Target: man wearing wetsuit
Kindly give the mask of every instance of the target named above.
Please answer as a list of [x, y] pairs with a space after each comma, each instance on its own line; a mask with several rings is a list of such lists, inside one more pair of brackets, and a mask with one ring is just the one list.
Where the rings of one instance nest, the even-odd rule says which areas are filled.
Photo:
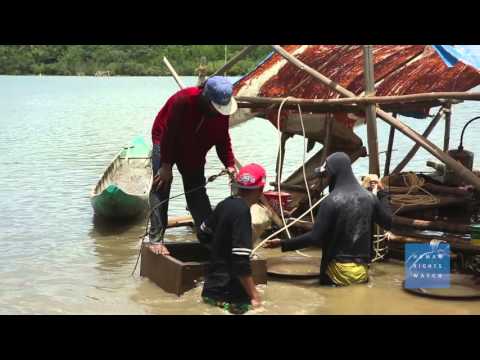
[[218, 204], [213, 213], [201, 226], [199, 237], [200, 241], [210, 249], [210, 263], [208, 267], [202, 297], [205, 302], [212, 305], [221, 307], [235, 314], [243, 314], [251, 308], [261, 307], [261, 300], [251, 274], [250, 257], [252, 250], [252, 225], [250, 207], [259, 201], [262, 194], [266, 179], [266, 172], [260, 165], [250, 164], [240, 170], [233, 185], [238, 188], [238, 195], [231, 196]]
[[386, 193], [381, 190], [375, 195], [362, 187], [353, 174], [350, 157], [344, 153], [334, 153], [327, 158], [324, 168], [329, 179], [330, 192], [327, 198], [320, 204], [312, 231], [289, 240], [272, 239], [267, 242], [264, 247], [270, 248], [281, 247], [283, 251], [292, 251], [315, 245], [322, 247], [322, 258], [320, 272], [320, 283], [324, 285], [331, 285], [344, 286], [356, 283], [368, 283], [368, 267], [373, 252], [372, 241], [373, 222], [388, 230], [392, 225], [392, 217]]

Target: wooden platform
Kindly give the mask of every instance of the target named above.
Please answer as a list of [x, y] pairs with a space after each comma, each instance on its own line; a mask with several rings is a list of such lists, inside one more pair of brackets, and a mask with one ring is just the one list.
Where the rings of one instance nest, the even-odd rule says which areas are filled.
[[[208, 263], [208, 250], [199, 243], [176, 242], [165, 244], [170, 253], [170, 256], [156, 255], [147, 247], [143, 247], [141, 257], [141, 265], [140, 276], [148, 278], [160, 287], [166, 292], [175, 294], [179, 296], [195, 287], [197, 282], [201, 280], [204, 275], [205, 267]], [[267, 284], [267, 271], [266, 260], [260, 259], [251, 261], [252, 275], [256, 284]]]

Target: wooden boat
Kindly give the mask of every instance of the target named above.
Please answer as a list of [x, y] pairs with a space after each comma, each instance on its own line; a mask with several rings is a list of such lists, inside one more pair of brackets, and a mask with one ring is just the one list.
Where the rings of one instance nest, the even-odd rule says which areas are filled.
[[135, 138], [131, 145], [123, 148], [113, 160], [93, 189], [91, 195], [91, 203], [96, 215], [107, 218], [114, 219], [123, 219], [134, 218], [144, 213], [148, 206], [148, 198], [152, 180], [151, 151], [151, 147], [146, 144], [143, 138]]

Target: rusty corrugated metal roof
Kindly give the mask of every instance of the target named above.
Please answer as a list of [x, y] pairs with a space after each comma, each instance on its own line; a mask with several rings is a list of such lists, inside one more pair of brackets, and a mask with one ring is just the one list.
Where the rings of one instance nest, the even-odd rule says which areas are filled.
[[[446, 91], [466, 91], [480, 84], [480, 72], [470, 66], [460, 63], [449, 69], [429, 45], [375, 45], [373, 49], [375, 76], [377, 95], [383, 96]], [[340, 97], [337, 93], [308, 74], [285, 60], [277, 54], [273, 54], [270, 58], [235, 84], [235, 95], [242, 96], [286, 97], [329, 99]], [[283, 47], [289, 52], [294, 54], [297, 58], [311, 67], [317, 69], [324, 75], [357, 95], [362, 95], [364, 90], [363, 58], [362, 47], [358, 45], [347, 46], [335, 45], [289, 45]], [[401, 109], [406, 113], [415, 113], [419, 116], [427, 116], [429, 108], [424, 105], [404, 104]], [[348, 126], [353, 126], [356, 120], [348, 120], [346, 114], [335, 114], [337, 120], [344, 122]]]

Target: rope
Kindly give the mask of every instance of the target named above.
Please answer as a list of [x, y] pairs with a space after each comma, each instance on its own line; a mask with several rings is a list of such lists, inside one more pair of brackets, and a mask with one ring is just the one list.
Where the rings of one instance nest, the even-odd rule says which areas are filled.
[[[298, 108], [301, 126], [302, 126], [302, 132], [304, 140], [304, 144], [303, 161], [302, 166], [303, 170], [304, 180], [307, 192], [309, 203], [310, 209], [312, 206], [312, 201], [309, 187], [306, 174], [306, 170], [305, 166], [306, 160], [307, 146], [307, 142], [302, 113], [300, 105], [298, 103]], [[314, 225], [315, 221], [313, 211], [313, 210], [310, 211], [312, 222]]]
[[279, 234], [288, 228], [289, 228], [298, 222], [312, 210], [318, 206], [327, 196], [325, 196], [320, 199], [310, 208], [289, 224], [283, 227], [269, 236], [265, 239], [260, 242], [253, 250], [251, 254], [252, 257], [258, 249], [262, 247], [266, 242], [267, 241], [271, 239], [275, 236]]
[[[285, 103], [290, 97], [286, 97], [280, 105], [277, 118], [277, 126], [279, 137], [279, 148], [278, 152], [277, 171], [277, 180], [278, 194], [279, 204], [281, 216], [284, 226], [288, 225], [287, 224], [285, 219], [281, 196], [281, 173], [283, 160], [282, 157], [282, 143], [281, 136], [282, 138], [282, 133], [280, 129], [280, 118], [282, 109]], [[285, 228], [289, 239], [291, 238], [291, 235], [288, 229], [289, 228]]]
[[[397, 194], [391, 195], [391, 204], [395, 205], [399, 205], [399, 208], [392, 214], [395, 215], [402, 209], [409, 206], [422, 205], [435, 205], [441, 203], [438, 199], [423, 187], [426, 182], [424, 178], [419, 177], [413, 172], [400, 174], [405, 185], [406, 186], [390, 186], [390, 176], [387, 176], [382, 179], [382, 183], [386, 185], [390, 189], [401, 191], [406, 191], [406, 194]], [[424, 195], [410, 195], [416, 189], [426, 194]]]
[[[287, 225], [284, 214], [283, 206], [281, 196], [281, 177], [283, 160], [282, 157], [282, 133], [280, 129], [280, 122], [281, 112], [286, 101], [288, 101], [289, 97], [286, 97], [280, 105], [277, 118], [277, 127], [279, 135], [279, 146], [277, 168], [278, 169], [277, 176], [278, 196], [279, 200], [279, 204], [282, 220], [285, 227]], [[300, 105], [297, 105], [304, 139], [304, 147], [302, 168], [309, 202], [310, 210], [312, 221], [314, 224], [314, 217], [312, 207], [312, 202], [306, 175], [305, 163], [306, 153], [306, 145], [307, 147], [305, 131], [302, 114], [301, 110]], [[298, 250], [297, 249], [296, 253], [304, 257], [310, 257], [309, 255], [305, 254]], [[287, 226], [286, 230], [288, 238], [291, 239], [292, 237]]]

